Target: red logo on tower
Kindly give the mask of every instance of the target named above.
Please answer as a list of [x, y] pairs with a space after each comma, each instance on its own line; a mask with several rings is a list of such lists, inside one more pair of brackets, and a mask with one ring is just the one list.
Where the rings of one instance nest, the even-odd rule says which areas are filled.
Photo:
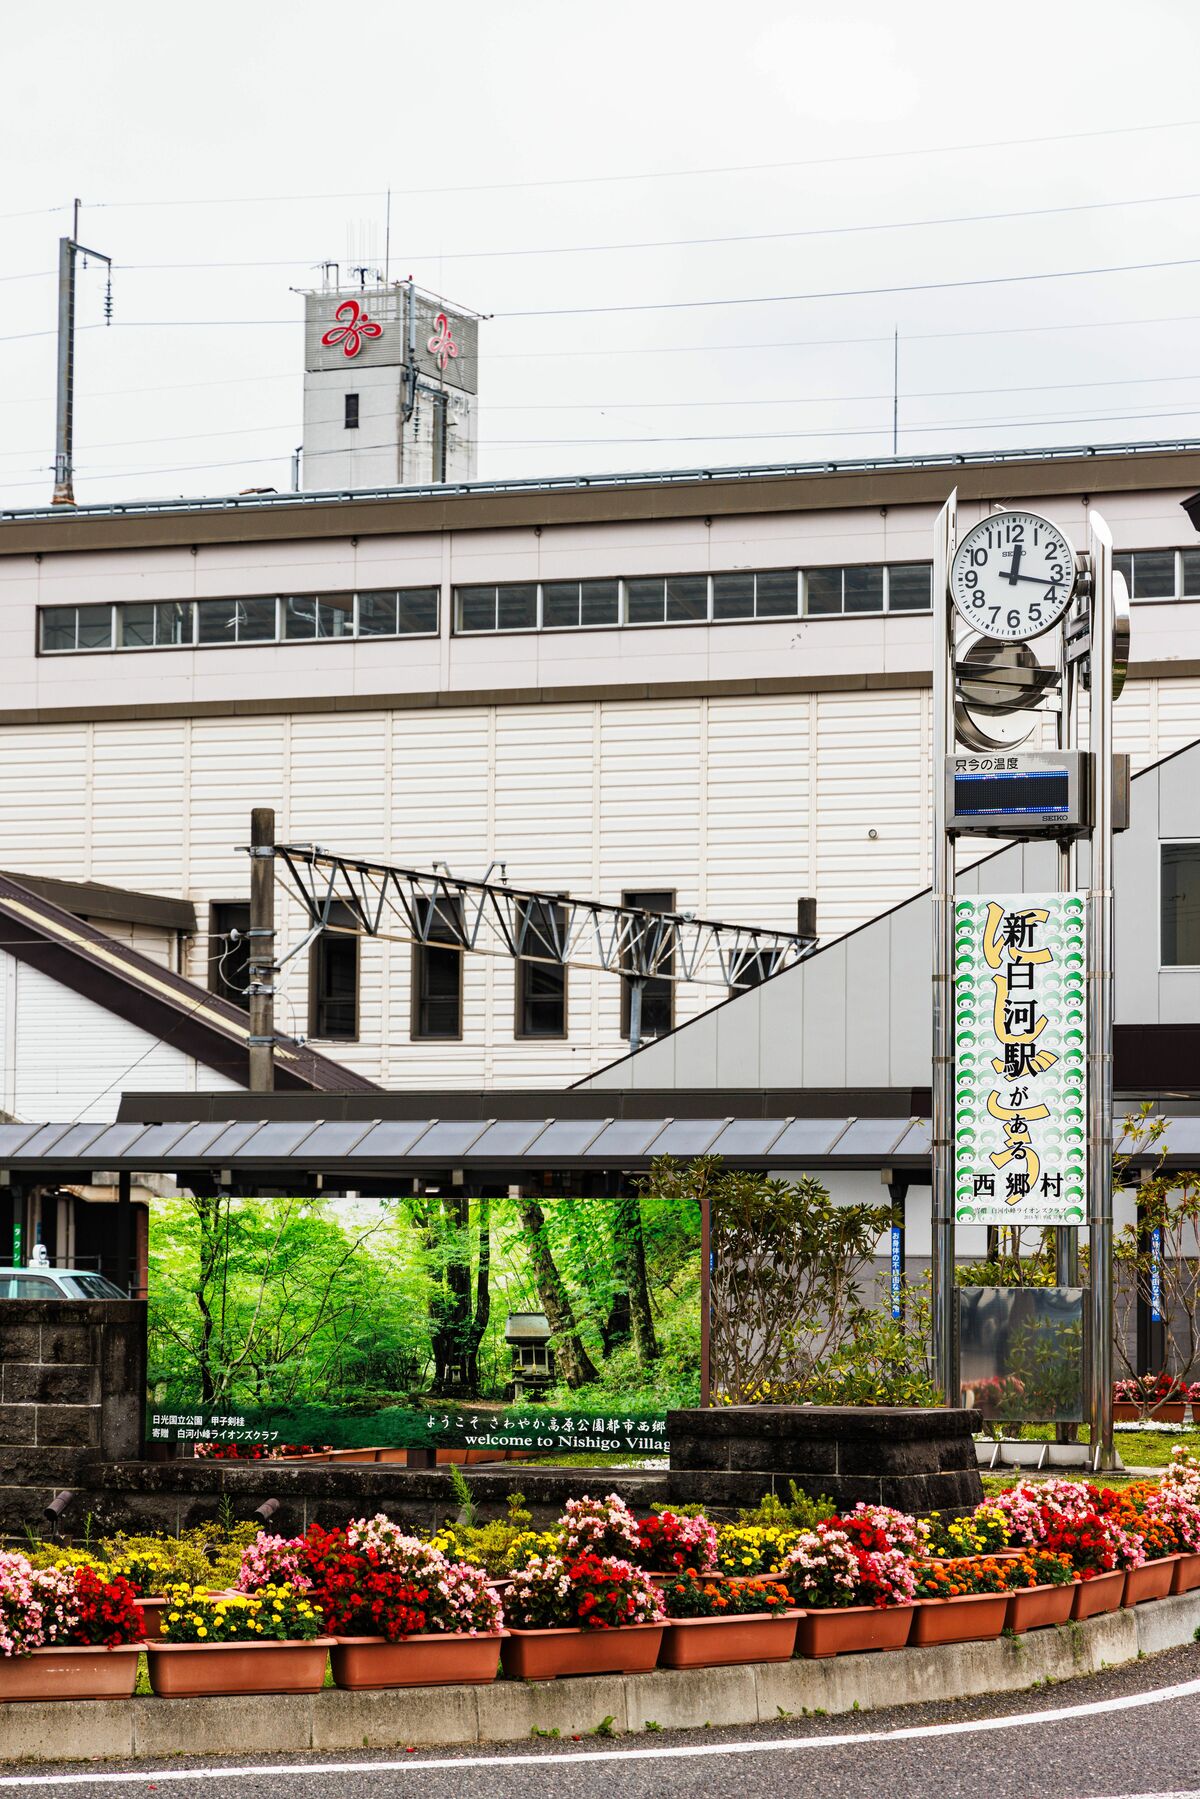
[[439, 312], [435, 319], [435, 333], [428, 341], [427, 348], [441, 371], [445, 371], [449, 361], [458, 357], [459, 349], [453, 335], [446, 312]]
[[345, 356], [351, 359], [360, 352], [365, 339], [379, 339], [383, 334], [382, 327], [371, 319], [357, 301], [351, 299], [343, 302], [335, 311], [335, 320], [340, 321], [324, 333], [321, 341], [324, 346], [332, 348], [341, 345]]

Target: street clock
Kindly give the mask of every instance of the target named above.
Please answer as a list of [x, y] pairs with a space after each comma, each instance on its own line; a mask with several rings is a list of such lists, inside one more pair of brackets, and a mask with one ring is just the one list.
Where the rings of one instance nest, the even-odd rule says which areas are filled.
[[1040, 515], [1017, 510], [994, 513], [979, 522], [960, 540], [950, 568], [950, 591], [955, 608], [964, 621], [987, 638], [1007, 642], [1030, 640], [1050, 630], [1062, 617], [1075, 593], [1077, 565], [1074, 550], [1059, 527]]

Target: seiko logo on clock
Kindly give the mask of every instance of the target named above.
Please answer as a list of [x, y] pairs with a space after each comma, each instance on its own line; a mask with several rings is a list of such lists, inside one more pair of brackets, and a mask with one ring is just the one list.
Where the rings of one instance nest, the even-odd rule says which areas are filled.
[[1069, 605], [1077, 585], [1075, 552], [1060, 529], [1042, 516], [1022, 511], [992, 513], [967, 533], [954, 554], [950, 574], [951, 597], [958, 613], [973, 629], [994, 640], [1015, 641], [1032, 639], [1054, 627]]

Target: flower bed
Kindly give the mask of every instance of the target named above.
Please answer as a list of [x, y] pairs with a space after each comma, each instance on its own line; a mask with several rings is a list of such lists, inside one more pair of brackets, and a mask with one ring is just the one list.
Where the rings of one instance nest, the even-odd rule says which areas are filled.
[[163, 1619], [161, 1640], [146, 1644], [151, 1690], [164, 1698], [261, 1693], [298, 1693], [318, 1691], [323, 1684], [330, 1639], [321, 1635], [320, 1616], [307, 1597], [289, 1586], [270, 1585], [251, 1595], [235, 1594], [214, 1596], [199, 1590], [177, 1589], [167, 1595], [169, 1603]]
[[73, 1699], [132, 1696], [144, 1624], [131, 1583], [120, 1577], [107, 1580], [91, 1567], [35, 1569], [24, 1555], [0, 1553], [0, 1700]]
[[722, 1527], [718, 1533], [717, 1569], [722, 1573], [742, 1577], [756, 1577], [777, 1572], [787, 1554], [795, 1544], [800, 1534], [799, 1530], [775, 1526], [734, 1525]]
[[505, 1603], [509, 1633], [502, 1643], [502, 1661], [506, 1674], [522, 1679], [550, 1679], [562, 1674], [646, 1671], [655, 1665], [661, 1645], [665, 1615], [659, 1591], [649, 1577], [626, 1560], [585, 1552], [573, 1558], [537, 1557], [515, 1575]]
[[716, 1569], [718, 1560], [718, 1538], [716, 1529], [704, 1516], [680, 1516], [668, 1510], [641, 1520], [639, 1526], [638, 1563], [643, 1569], [670, 1574], [685, 1570], [708, 1572]]
[[798, 1615], [785, 1588], [773, 1583], [697, 1575], [691, 1571], [669, 1579], [660, 1592], [669, 1621], [664, 1631], [659, 1664], [671, 1668], [700, 1667], [790, 1659], [794, 1649]]
[[[162, 1641], [149, 1644], [155, 1691], [177, 1693], [311, 1690], [323, 1675], [328, 1646], [339, 1686], [374, 1687], [491, 1681], [498, 1671], [533, 1680], [586, 1671], [635, 1671], [654, 1666], [704, 1666], [783, 1657], [792, 1632], [799, 1654], [818, 1656], [1023, 1631], [1200, 1587], [1200, 1461], [1178, 1448], [1160, 1482], [1133, 1482], [1118, 1491], [1084, 1480], [1024, 1480], [964, 1518], [935, 1515], [922, 1521], [889, 1507], [860, 1505], [840, 1516], [820, 1517], [821, 1502], [771, 1500], [719, 1530], [704, 1516], [664, 1510], [641, 1519], [616, 1495], [571, 1501], [553, 1529], [536, 1533], [518, 1495], [497, 1524], [450, 1524], [429, 1536], [409, 1533], [382, 1514], [290, 1538], [241, 1526], [200, 1529], [177, 1539], [116, 1538], [66, 1556], [51, 1547], [0, 1557], [0, 1696], [68, 1696], [67, 1650], [94, 1664], [89, 1691], [130, 1690], [136, 1641], [158, 1605], [166, 1607]], [[242, 1652], [239, 1672], [216, 1650]], [[156, 1600], [151, 1585], [167, 1585], [168, 1599]]]
[[[912, 1562], [903, 1549], [888, 1545], [901, 1528], [896, 1522], [901, 1514], [876, 1515], [885, 1509], [876, 1507], [872, 1516], [835, 1517], [802, 1534], [784, 1560], [779, 1579], [803, 1614], [798, 1622], [797, 1647], [804, 1656], [822, 1657], [864, 1649], [903, 1647], [908, 1640], [916, 1578]], [[915, 1520], [907, 1519], [902, 1534], [912, 1531], [915, 1542]]]

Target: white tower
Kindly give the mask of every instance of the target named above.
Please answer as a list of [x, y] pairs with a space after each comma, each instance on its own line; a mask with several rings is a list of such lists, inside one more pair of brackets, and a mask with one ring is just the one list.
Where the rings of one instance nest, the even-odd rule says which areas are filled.
[[307, 491], [464, 481], [476, 473], [475, 399], [477, 391], [478, 320], [415, 288], [412, 282], [345, 288], [334, 281], [323, 289], [306, 293], [302, 486]]

